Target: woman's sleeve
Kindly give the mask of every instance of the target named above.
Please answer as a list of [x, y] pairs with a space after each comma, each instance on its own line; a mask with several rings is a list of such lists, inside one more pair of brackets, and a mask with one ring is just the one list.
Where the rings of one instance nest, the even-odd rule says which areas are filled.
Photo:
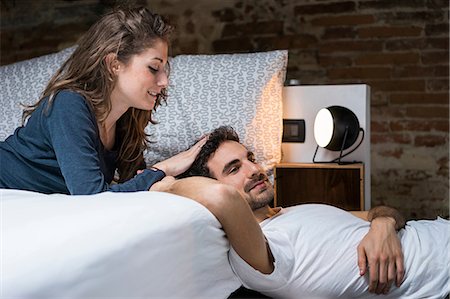
[[72, 195], [79, 194], [93, 194], [105, 191], [117, 191], [122, 192], [141, 191], [148, 190], [153, 183], [160, 180], [165, 176], [163, 172], [146, 170], [141, 174], [123, 184], [109, 185], [106, 181], [100, 167], [99, 151], [101, 142], [99, 138], [96, 120], [87, 103], [81, 95], [73, 92], [62, 91], [58, 94], [53, 103], [47, 117], [43, 117], [44, 120], [43, 125], [47, 126], [50, 142], [54, 151], [68, 190]]

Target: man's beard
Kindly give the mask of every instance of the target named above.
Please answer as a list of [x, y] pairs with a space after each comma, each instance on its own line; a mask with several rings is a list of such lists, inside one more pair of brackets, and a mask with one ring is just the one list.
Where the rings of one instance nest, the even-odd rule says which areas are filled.
[[[250, 207], [253, 211], [263, 207], [270, 204], [273, 201], [274, 197], [274, 191], [272, 186], [269, 182], [267, 189], [260, 193], [255, 196], [250, 193], [251, 189], [247, 192], [248, 198], [247, 200], [250, 206]], [[267, 174], [261, 173], [259, 176], [247, 184], [244, 189], [246, 190], [251, 188], [255, 183], [259, 181], [263, 181], [268, 182]]]
[[274, 197], [274, 191], [272, 187], [271, 186], [263, 192], [259, 194], [255, 197], [249, 194], [250, 199], [248, 200], [250, 207], [253, 211], [261, 208], [268, 205], [273, 201]]

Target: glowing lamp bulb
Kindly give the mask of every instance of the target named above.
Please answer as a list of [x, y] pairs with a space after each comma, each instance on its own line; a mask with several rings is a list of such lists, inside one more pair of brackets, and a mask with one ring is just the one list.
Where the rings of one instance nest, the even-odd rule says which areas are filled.
[[323, 108], [317, 113], [314, 124], [314, 136], [316, 141], [319, 146], [324, 148], [328, 146], [332, 139], [334, 130], [334, 126], [333, 117], [329, 109]]

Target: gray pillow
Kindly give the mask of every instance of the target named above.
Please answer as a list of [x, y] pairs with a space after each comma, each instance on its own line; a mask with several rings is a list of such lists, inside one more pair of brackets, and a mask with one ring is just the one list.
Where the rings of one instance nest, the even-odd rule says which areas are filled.
[[238, 132], [242, 142], [255, 152], [257, 160], [269, 168], [281, 160], [282, 114], [282, 88], [285, 77], [288, 54], [286, 50], [275, 51], [245, 54], [199, 55], [179, 55], [171, 60], [171, 70], [169, 88], [169, 97], [166, 104], [159, 107], [155, 114], [155, 119], [160, 123], [147, 126], [147, 133], [151, 134], [151, 140], [155, 141], [145, 154], [146, 162], [151, 165], [188, 148], [200, 136], [222, 125], [231, 125]]
[[21, 124], [22, 110], [21, 104], [31, 104], [37, 102], [46, 85], [52, 76], [73, 51], [74, 47], [63, 50], [57, 53], [47, 55], [31, 59], [0, 67], [0, 140], [3, 140], [14, 132], [15, 129]]
[[[145, 153], [146, 162], [151, 165], [188, 148], [198, 137], [221, 125], [232, 125], [239, 134], [244, 144], [254, 151], [258, 160], [269, 167], [281, 160], [282, 110], [282, 90], [287, 64], [287, 51], [266, 52], [245, 54], [201, 55], [180, 55], [171, 59], [171, 68], [168, 104], [158, 108], [155, 118], [160, 124], [147, 126], [147, 133], [151, 134], [151, 140], [155, 141]], [[56, 53], [0, 67], [0, 140], [5, 140], [21, 123], [22, 110], [19, 103], [29, 104], [36, 102], [50, 78], [73, 51], [73, 47]]]

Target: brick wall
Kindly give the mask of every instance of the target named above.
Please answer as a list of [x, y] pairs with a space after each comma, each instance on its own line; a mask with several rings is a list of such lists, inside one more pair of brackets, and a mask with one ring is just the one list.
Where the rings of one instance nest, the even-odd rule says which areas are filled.
[[[449, 6], [448, 0], [264, 0], [200, 0], [192, 1], [170, 0], [148, 0], [147, 5], [156, 11], [169, 16], [177, 26], [177, 33], [174, 37], [171, 54], [226, 53], [289, 49], [288, 79], [295, 78], [306, 84], [368, 83], [372, 88], [371, 116], [372, 120], [372, 205], [387, 204], [398, 208], [409, 218], [432, 218], [438, 215], [449, 216]], [[19, 1], [1, 2], [1, 65], [61, 49], [74, 43], [79, 36], [113, 1], [83, 0], [79, 1]], [[31, 9], [39, 13], [30, 14]]]

